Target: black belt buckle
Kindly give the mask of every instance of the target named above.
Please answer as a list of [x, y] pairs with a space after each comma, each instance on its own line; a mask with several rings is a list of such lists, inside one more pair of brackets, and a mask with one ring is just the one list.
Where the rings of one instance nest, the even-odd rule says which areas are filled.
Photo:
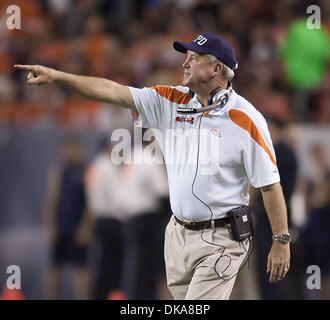
[[181, 225], [187, 229], [192, 230], [193, 230], [197, 231], [201, 229], [200, 223], [202, 222], [196, 222], [194, 221], [188, 222], [181, 220], [175, 216], [174, 216], [176, 221]]
[[198, 231], [202, 229], [204, 227], [206, 228], [208, 223], [207, 222], [203, 223], [205, 222], [194, 222], [196, 221], [188, 222], [184, 222], [183, 220], [183, 226], [188, 229]]

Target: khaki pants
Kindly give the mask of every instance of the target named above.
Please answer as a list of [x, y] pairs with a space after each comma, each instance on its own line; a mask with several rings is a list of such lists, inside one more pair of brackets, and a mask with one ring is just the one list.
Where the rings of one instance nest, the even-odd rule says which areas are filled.
[[[222, 300], [229, 299], [235, 280], [239, 268], [247, 253], [249, 246], [249, 240], [245, 239], [242, 243], [232, 240], [230, 227], [210, 228], [200, 231], [188, 230], [174, 220], [174, 216], [172, 216], [166, 228], [165, 237], [165, 258], [167, 281], [168, 287], [175, 300]], [[214, 269], [215, 267], [222, 280], [217, 274]]]

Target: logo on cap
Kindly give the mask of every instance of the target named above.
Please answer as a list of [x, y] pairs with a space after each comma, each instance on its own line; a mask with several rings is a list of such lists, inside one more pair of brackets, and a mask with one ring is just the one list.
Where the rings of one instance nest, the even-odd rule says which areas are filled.
[[201, 35], [200, 35], [194, 40], [192, 41], [195, 42], [200, 45], [202, 45], [206, 43], [208, 39]]

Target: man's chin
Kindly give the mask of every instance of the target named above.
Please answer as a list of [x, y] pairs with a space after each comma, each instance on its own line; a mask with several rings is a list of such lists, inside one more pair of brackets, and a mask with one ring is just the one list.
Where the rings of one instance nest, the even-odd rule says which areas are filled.
[[183, 86], [185, 86], [189, 87], [190, 82], [186, 79], [182, 79], [184, 80], [182, 82]]

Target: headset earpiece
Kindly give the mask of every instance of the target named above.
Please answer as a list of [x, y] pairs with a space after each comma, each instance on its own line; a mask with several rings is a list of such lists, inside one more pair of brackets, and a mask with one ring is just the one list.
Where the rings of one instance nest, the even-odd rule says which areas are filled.
[[225, 91], [224, 89], [220, 87], [216, 88], [209, 94], [208, 99], [208, 105], [218, 104], [219, 105], [218, 107], [222, 108], [228, 101], [230, 94], [232, 91], [232, 85], [230, 81], [229, 80], [227, 89]]
[[208, 99], [208, 105], [211, 105], [217, 102], [217, 99], [215, 99], [218, 93], [223, 90], [221, 87], [217, 87], [219, 88], [216, 88], [209, 94]]
[[228, 101], [229, 97], [230, 94], [232, 90], [230, 86], [228, 89], [224, 90], [220, 87], [215, 89], [210, 93], [210, 94], [208, 98], [208, 105], [212, 105], [215, 104], [219, 106], [216, 106], [221, 108], [225, 106]]
[[[227, 103], [229, 99], [230, 95], [233, 91], [232, 86], [230, 81], [226, 90], [220, 87], [216, 88], [209, 94], [208, 99], [208, 105], [209, 106], [196, 108], [192, 107], [181, 107], [177, 108], [177, 112], [181, 114], [192, 114], [201, 113], [215, 109], [221, 108], [225, 106]], [[193, 91], [189, 90], [189, 95], [192, 99], [193, 98], [195, 94]]]

